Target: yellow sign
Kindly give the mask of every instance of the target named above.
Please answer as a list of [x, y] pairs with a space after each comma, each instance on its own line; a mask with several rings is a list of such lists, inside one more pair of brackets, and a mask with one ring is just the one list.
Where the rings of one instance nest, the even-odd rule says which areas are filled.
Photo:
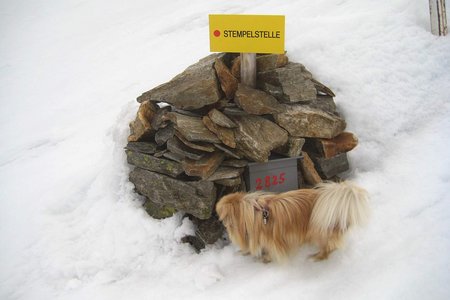
[[267, 53], [284, 53], [285, 27], [285, 17], [280, 15], [209, 15], [210, 47], [210, 52]]

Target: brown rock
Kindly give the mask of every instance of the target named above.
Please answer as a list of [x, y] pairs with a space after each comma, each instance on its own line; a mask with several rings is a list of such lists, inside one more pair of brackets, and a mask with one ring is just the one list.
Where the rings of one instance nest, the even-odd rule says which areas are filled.
[[157, 106], [153, 103], [148, 101], [143, 101], [138, 110], [135, 120], [130, 123], [130, 135], [127, 140], [130, 142], [140, 141], [148, 139], [154, 135], [155, 131], [151, 125], [151, 121], [155, 114], [157, 110]]
[[142, 94], [137, 100], [139, 102], [149, 101], [164, 102], [171, 104], [176, 107], [182, 109], [197, 109], [215, 103], [221, 99], [221, 93], [219, 89], [214, 68], [213, 69], [214, 60], [224, 54], [213, 54], [204, 58], [197, 63], [189, 67], [170, 81]]
[[288, 106], [285, 112], [274, 115], [276, 123], [288, 131], [291, 136], [298, 137], [333, 138], [342, 132], [346, 126], [345, 120], [335, 115], [329, 114], [320, 110], [301, 105]]
[[236, 128], [237, 126], [235, 123], [224, 114], [218, 110], [216, 109], [211, 109], [213, 110], [209, 111], [208, 115], [212, 122], [213, 122], [219, 126], [229, 128]]
[[209, 131], [202, 121], [201, 117], [193, 117], [184, 115], [177, 113], [172, 112], [168, 114], [169, 118], [173, 121], [178, 132], [184, 136], [188, 141], [194, 142], [198, 141], [202, 142], [215, 143], [219, 143], [221, 142], [217, 136], [213, 132]]
[[254, 89], [240, 83], [236, 92], [235, 101], [243, 110], [250, 114], [258, 115], [278, 113], [282, 112], [284, 108], [276, 99], [276, 98], [262, 91]]
[[258, 56], [256, 60], [257, 68], [257, 72], [263, 72], [267, 71], [286, 66], [288, 63], [288, 57], [284, 54], [271, 54], [267, 55], [264, 55]]
[[233, 99], [238, 85], [238, 80], [233, 76], [228, 68], [220, 58], [216, 58], [214, 65], [216, 72], [220, 82], [221, 87], [227, 99]]
[[233, 76], [239, 80], [240, 80], [240, 70], [241, 60], [240, 56], [237, 56], [232, 62], [231, 72]]
[[200, 177], [204, 180], [211, 176], [217, 169], [223, 160], [225, 156], [222, 152], [216, 152], [205, 155], [205, 156], [198, 160], [192, 160], [187, 158], [182, 161], [182, 166], [186, 174], [190, 176], [196, 176]]
[[223, 127], [221, 127], [215, 124], [208, 116], [204, 116], [202, 120], [203, 120], [204, 125], [212, 132], [226, 145], [232, 148], [235, 148], [236, 146], [235, 138], [233, 130], [229, 128]]
[[309, 156], [307, 152], [302, 152], [303, 158], [300, 162], [300, 167], [304, 180], [309, 184], [314, 186], [315, 185], [321, 182], [322, 182], [322, 180], [320, 176], [316, 170], [313, 162]]
[[331, 139], [320, 139], [316, 140], [317, 146], [321, 155], [326, 158], [330, 158], [342, 153], [350, 151], [356, 147], [358, 143], [358, 138], [352, 133], [348, 132], [344, 132]]
[[285, 144], [288, 140], [288, 135], [286, 131], [274, 123], [261, 117], [250, 115], [251, 116], [241, 117], [237, 116], [233, 117], [233, 121], [237, 123], [239, 127], [235, 131], [237, 147], [236, 148], [247, 158], [253, 161], [260, 162], [267, 162], [272, 150]]

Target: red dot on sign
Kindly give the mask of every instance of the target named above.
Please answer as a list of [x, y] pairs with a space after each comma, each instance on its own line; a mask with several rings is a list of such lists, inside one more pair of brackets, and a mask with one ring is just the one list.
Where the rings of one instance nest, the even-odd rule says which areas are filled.
[[220, 32], [219, 30], [215, 30], [214, 32], [214, 36], [217, 37], [219, 37], [221, 33]]

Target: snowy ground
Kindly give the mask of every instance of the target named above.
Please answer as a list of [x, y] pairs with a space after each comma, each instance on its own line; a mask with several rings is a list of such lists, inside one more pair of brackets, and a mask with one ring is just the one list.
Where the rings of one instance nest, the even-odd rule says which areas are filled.
[[[85, 1], [81, 0], [13, 1], [1, 0], [0, 9], [0, 299], [378, 299], [450, 299], [450, 160], [450, 37], [438, 38], [429, 33], [428, 1], [393, 0], [241, 1], [164, 1]], [[358, 135], [361, 144], [350, 155], [352, 169], [348, 176], [370, 191], [373, 212], [370, 226], [349, 236], [347, 248], [333, 254], [327, 262], [315, 263], [306, 259], [315, 249], [303, 248], [289, 265], [262, 264], [249, 257], [241, 257], [232, 245], [214, 245], [198, 255], [178, 238], [190, 227], [181, 223], [180, 216], [157, 222], [147, 216], [127, 179], [128, 169], [122, 149], [128, 133], [127, 125], [137, 110], [135, 98], [143, 92], [168, 80], [209, 52], [207, 15], [212, 13], [286, 14], [286, 48], [291, 60], [304, 63], [317, 77], [337, 93], [336, 100], [348, 123], [348, 129]]]

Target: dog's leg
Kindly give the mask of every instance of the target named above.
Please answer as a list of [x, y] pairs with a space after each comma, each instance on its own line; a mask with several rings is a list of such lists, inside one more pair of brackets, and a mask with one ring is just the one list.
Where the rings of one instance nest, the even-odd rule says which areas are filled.
[[331, 253], [340, 247], [342, 243], [342, 239], [343, 233], [337, 230], [334, 230], [329, 236], [322, 239], [319, 243], [320, 251], [317, 253], [310, 256], [310, 258], [314, 259], [316, 261], [321, 261], [327, 259]]
[[270, 263], [272, 260], [271, 256], [267, 250], [263, 249], [262, 253], [261, 258], [264, 263]]

